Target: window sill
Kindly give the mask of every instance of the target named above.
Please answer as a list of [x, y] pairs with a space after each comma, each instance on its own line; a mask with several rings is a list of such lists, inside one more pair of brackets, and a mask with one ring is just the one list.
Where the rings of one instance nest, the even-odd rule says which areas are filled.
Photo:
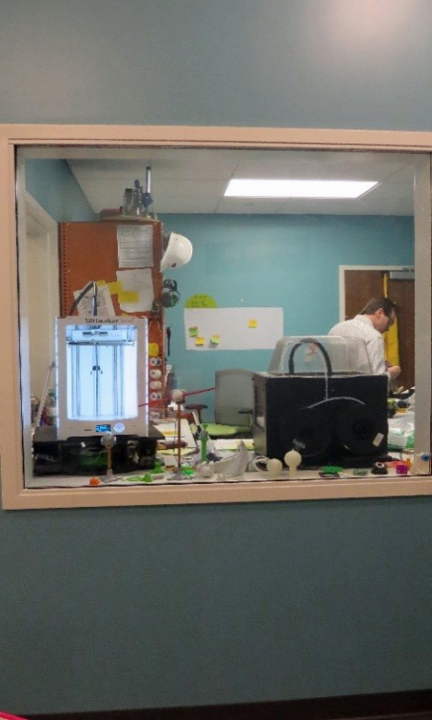
[[432, 476], [390, 476], [378, 477], [329, 479], [319, 478], [304, 480], [283, 480], [275, 481], [259, 480], [240, 482], [235, 481], [199, 483], [195, 484], [182, 482], [177, 485], [116, 486], [106, 485], [91, 487], [52, 487], [53, 479], [45, 479], [46, 487], [40, 487], [41, 481], [37, 479], [38, 488], [31, 487], [23, 489], [13, 496], [9, 495], [4, 497], [4, 510], [23, 509], [31, 509], [133, 506], [242, 503], [249, 502], [276, 502], [387, 497], [423, 496], [432, 494]]

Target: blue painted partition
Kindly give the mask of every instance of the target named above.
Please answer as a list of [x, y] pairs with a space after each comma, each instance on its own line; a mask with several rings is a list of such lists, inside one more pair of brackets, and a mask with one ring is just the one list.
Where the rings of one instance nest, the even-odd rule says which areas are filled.
[[2, 515], [0, 526], [0, 550], [3, 596], [0, 611], [2, 647], [1, 706], [27, 714], [248, 702], [429, 688], [432, 627], [430, 620], [432, 529], [429, 498], [389, 499], [182, 507], [10, 512]]

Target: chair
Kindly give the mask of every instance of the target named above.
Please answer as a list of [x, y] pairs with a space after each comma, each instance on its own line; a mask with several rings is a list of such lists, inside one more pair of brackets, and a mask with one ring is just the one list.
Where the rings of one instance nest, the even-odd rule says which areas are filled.
[[253, 373], [249, 370], [239, 369], [216, 370], [215, 377], [215, 423], [210, 423], [205, 426], [210, 438], [251, 436], [252, 418], [254, 403]]

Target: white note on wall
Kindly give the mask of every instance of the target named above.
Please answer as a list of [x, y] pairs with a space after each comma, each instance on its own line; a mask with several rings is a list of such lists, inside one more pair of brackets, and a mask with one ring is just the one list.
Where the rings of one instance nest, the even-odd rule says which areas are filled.
[[118, 294], [118, 301], [121, 309], [125, 312], [131, 313], [138, 312], [149, 312], [152, 308], [154, 296], [152, 272], [150, 268], [136, 269], [120, 270], [116, 271], [117, 281], [122, 284], [123, 291]]
[[132, 268], [153, 267], [153, 226], [149, 224], [144, 225], [133, 224], [129, 225], [117, 225], [118, 260], [119, 268]]
[[[111, 297], [108, 286], [106, 285], [98, 285], [96, 288], [96, 314], [100, 317], [113, 317], [115, 314]], [[93, 314], [93, 298], [94, 292], [93, 288], [90, 288], [78, 304], [77, 308], [79, 316], [91, 317]], [[83, 289], [72, 292], [76, 300], [82, 292]]]
[[283, 309], [272, 307], [243, 307], [239, 308], [228, 308], [184, 309], [184, 316], [186, 349], [199, 351], [218, 350], [241, 350], [274, 349], [276, 343], [283, 335]]

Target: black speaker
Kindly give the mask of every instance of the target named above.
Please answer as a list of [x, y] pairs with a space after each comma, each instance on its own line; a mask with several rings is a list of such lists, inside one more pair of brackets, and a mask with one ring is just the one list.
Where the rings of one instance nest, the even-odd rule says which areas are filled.
[[254, 376], [254, 391], [255, 395], [253, 432], [255, 452], [271, 458], [283, 459], [286, 452], [294, 448], [302, 454], [302, 464], [308, 466], [333, 463], [348, 467], [368, 466], [385, 456], [387, 451], [387, 376], [355, 374], [305, 375], [273, 375], [258, 372]]

